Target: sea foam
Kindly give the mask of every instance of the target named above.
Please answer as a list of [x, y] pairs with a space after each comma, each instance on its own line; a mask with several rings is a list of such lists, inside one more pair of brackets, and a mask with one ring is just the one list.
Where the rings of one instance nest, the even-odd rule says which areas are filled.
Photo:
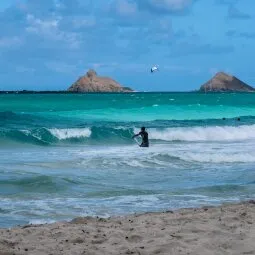
[[54, 136], [58, 138], [59, 140], [63, 140], [73, 138], [90, 137], [91, 133], [91, 130], [88, 128], [73, 128], [69, 129], [49, 129], [50, 133]]
[[237, 126], [239, 127], [231, 126], [225, 126], [203, 127], [177, 128], [155, 129], [149, 129], [148, 131], [151, 139], [169, 141], [225, 141], [246, 140], [251, 139], [255, 139], [255, 125], [245, 125], [243, 126]]

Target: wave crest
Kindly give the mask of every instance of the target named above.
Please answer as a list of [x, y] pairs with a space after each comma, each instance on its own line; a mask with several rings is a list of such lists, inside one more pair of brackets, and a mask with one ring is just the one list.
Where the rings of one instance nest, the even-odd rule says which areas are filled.
[[231, 141], [240, 140], [255, 139], [255, 125], [246, 125], [237, 127], [231, 126], [225, 126], [203, 127], [179, 128], [168, 128], [160, 130], [161, 129], [150, 129], [149, 131], [151, 139], [167, 141]]
[[81, 128], [63, 129], [59, 129], [55, 128], [53, 129], [49, 129], [49, 132], [55, 137], [60, 140], [63, 140], [73, 138], [87, 138], [91, 136], [91, 132], [90, 128]]
[[[0, 142], [8, 140], [24, 143], [47, 145], [61, 143], [79, 143], [83, 144], [90, 143], [107, 143], [108, 145], [121, 144], [133, 144], [132, 135], [140, 131], [138, 128], [126, 127], [85, 127], [83, 128], [53, 128], [49, 129], [45, 128], [40, 128], [29, 130], [21, 130], [5, 129], [0, 131]], [[180, 141], [187, 142], [234, 141], [248, 140], [255, 139], [255, 125], [245, 125], [241, 126], [230, 126], [198, 127], [160, 128], [148, 128], [149, 138], [151, 141], [157, 143], [161, 141], [168, 142]]]

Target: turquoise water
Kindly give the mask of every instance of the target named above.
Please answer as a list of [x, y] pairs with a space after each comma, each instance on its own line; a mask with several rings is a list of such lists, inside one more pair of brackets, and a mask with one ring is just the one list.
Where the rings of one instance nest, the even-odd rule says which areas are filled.
[[[68, 220], [78, 216], [101, 216], [120, 215], [137, 212], [158, 211], [226, 202], [230, 202], [254, 198], [255, 184], [255, 94], [238, 93], [226, 94], [172, 93], [131, 93], [123, 94], [24, 94], [0, 95], [0, 227], [8, 227], [20, 224], [50, 222], [61, 220]], [[147, 126], [151, 147], [147, 148], [140, 148], [131, 137], [142, 126]]]

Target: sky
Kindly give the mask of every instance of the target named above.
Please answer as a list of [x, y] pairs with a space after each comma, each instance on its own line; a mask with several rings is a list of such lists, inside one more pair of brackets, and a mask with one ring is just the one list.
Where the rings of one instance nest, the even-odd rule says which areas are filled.
[[[255, 0], [250, 0], [0, 0], [0, 90], [65, 90], [81, 76], [85, 74], [89, 69], [93, 69], [101, 76], [109, 76], [124, 86], [128, 86], [138, 91], [188, 91], [195, 90], [219, 71], [223, 71], [236, 76], [251, 86], [255, 86], [254, 62], [255, 58]], [[155, 64], [159, 66], [158, 72], [151, 74], [149, 69]]]

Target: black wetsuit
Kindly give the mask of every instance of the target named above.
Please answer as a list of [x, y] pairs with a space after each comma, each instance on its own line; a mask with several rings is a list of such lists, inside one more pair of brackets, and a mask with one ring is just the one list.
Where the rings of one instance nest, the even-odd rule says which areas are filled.
[[141, 135], [142, 139], [142, 145], [141, 143], [140, 147], [149, 147], [148, 133], [146, 131], [142, 131], [138, 134]]

